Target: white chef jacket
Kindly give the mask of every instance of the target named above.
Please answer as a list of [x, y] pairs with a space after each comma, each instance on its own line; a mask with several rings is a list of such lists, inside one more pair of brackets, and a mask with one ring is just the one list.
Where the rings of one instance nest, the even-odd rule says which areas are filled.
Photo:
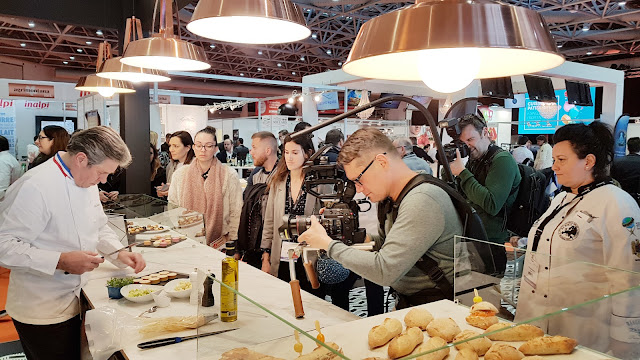
[[[593, 189], [580, 200], [579, 195], [565, 192], [558, 194], [553, 200], [549, 208], [533, 226], [529, 233], [524, 269], [515, 320], [520, 322], [592, 300], [638, 285], [640, 277], [622, 271], [594, 265], [599, 264], [615, 268], [640, 272], [640, 208], [632, 197], [616, 186], [609, 184]], [[633, 291], [536, 322], [550, 335], [562, 335], [577, 339], [580, 344], [606, 353], [610, 346], [610, 338], [627, 343], [640, 343], [640, 304], [638, 300], [638, 291]], [[534, 238], [539, 225], [557, 208], [567, 203], [571, 203], [559, 212], [544, 226], [537, 250], [533, 252]], [[527, 276], [527, 270], [538, 269], [537, 276]]]
[[8, 150], [0, 152], [0, 200], [2, 200], [5, 194], [7, 188], [20, 177], [21, 173], [20, 164]]
[[[109, 227], [99, 199], [97, 186], [86, 188], [78, 187], [58, 154], [43, 164], [29, 171], [10, 187], [0, 207], [0, 265], [11, 269], [6, 308], [10, 316], [19, 322], [37, 325], [55, 324], [71, 319], [79, 313], [79, 295], [82, 287], [88, 280], [88, 273], [81, 275], [66, 274], [56, 268], [61, 253], [78, 250], [95, 251], [99, 241], [108, 242], [109, 248], [117, 249], [122, 246], [117, 236]], [[117, 260], [117, 254], [105, 258], [121, 268], [125, 266]]]

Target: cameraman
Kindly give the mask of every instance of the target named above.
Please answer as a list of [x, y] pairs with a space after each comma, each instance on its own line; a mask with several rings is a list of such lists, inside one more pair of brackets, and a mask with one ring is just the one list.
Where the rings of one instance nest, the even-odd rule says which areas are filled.
[[[444, 274], [448, 283], [452, 285], [453, 273], [454, 235], [462, 235], [463, 228], [453, 204], [446, 192], [437, 186], [429, 184], [420, 184], [410, 191], [399, 206], [396, 220], [392, 221], [391, 207], [385, 207], [385, 221], [379, 235], [368, 235], [368, 241], [375, 241], [374, 252], [368, 252], [357, 250], [330, 238], [323, 227], [313, 218], [311, 227], [299, 237], [298, 241], [305, 241], [312, 247], [326, 250], [329, 256], [364, 278], [381, 285], [392, 286], [398, 297], [397, 308], [407, 307], [451, 297], [446, 290], [440, 289], [432, 279], [415, 264], [426, 254], [435, 261]], [[405, 187], [417, 174], [407, 167], [389, 139], [377, 129], [365, 128], [357, 131], [347, 139], [339, 155], [338, 163], [342, 165], [348, 178], [355, 182], [357, 190], [367, 196], [371, 201], [380, 202], [387, 199], [396, 200]]]
[[[506, 227], [506, 212], [515, 201], [521, 179], [517, 164], [511, 155], [497, 146], [491, 144], [488, 129], [484, 121], [474, 114], [467, 114], [461, 118], [458, 124], [460, 131], [460, 139], [469, 147], [470, 159], [465, 167], [460, 156], [460, 151], [456, 150], [457, 158], [450, 163], [451, 171], [457, 178], [461, 189], [466, 197], [477, 211], [485, 226], [489, 241], [502, 245], [510, 240]], [[498, 274], [503, 274], [506, 267], [506, 254], [503, 248], [492, 247], [493, 259], [495, 267], [494, 271]]]

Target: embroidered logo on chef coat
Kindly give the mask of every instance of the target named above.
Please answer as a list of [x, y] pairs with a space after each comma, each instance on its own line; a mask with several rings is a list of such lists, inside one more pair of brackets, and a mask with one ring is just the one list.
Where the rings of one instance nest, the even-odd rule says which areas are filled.
[[580, 231], [579, 227], [577, 223], [573, 221], [568, 221], [561, 226], [559, 230], [559, 234], [562, 239], [566, 241], [571, 241], [575, 240], [578, 236], [580, 232]]
[[622, 226], [626, 228], [630, 233], [631, 235], [635, 235], [634, 231], [635, 225], [634, 218], [632, 217], [625, 217], [622, 221]]

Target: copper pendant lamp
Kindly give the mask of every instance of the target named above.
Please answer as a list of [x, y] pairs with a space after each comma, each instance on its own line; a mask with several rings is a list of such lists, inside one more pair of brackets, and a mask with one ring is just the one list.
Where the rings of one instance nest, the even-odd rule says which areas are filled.
[[[95, 74], [81, 77], [76, 85], [75, 89], [81, 91], [96, 92], [105, 97], [110, 97], [116, 93], [133, 93], [135, 90], [129, 81], [115, 80], [99, 77]], [[103, 62], [111, 57], [111, 49], [110, 44], [105, 41], [99, 45], [98, 56], [96, 67], [98, 69], [103, 66]]]
[[298, 41], [310, 36], [311, 31], [307, 28], [302, 9], [290, 0], [200, 0], [193, 13], [192, 19], [187, 26], [188, 30], [197, 35], [207, 38], [226, 42], [250, 44], [267, 44], [286, 43]]
[[[121, 57], [114, 57], [106, 59], [98, 70], [97, 76], [109, 79], [136, 82], [162, 82], [171, 80], [165, 71], [144, 68], [126, 65], [120, 61]], [[126, 20], [125, 38], [123, 47], [125, 50], [130, 42], [132, 31], [138, 38], [142, 38], [142, 32], [140, 20], [133, 17]]]
[[174, 34], [173, 25], [172, 0], [160, 0], [161, 4], [159, 33], [149, 38], [143, 38], [130, 42], [124, 52], [121, 62], [127, 65], [145, 68], [167, 71], [194, 71], [205, 70], [211, 67], [207, 62], [206, 56], [204, 50], [200, 47], [181, 39]]
[[346, 73], [367, 78], [410, 81], [422, 80], [434, 90], [442, 92], [453, 92], [464, 88], [474, 79], [492, 78], [537, 72], [558, 66], [564, 62], [564, 57], [559, 54], [554, 41], [541, 15], [535, 11], [520, 7], [483, 0], [416, 0], [416, 4], [372, 19], [361, 27], [343, 69]]

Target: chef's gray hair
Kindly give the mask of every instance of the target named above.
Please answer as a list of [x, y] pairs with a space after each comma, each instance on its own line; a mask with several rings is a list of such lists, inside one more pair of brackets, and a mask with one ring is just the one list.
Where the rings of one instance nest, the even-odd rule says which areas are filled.
[[131, 155], [127, 146], [117, 132], [110, 128], [105, 126], [96, 126], [76, 133], [72, 136], [66, 150], [72, 154], [83, 153], [87, 156], [89, 165], [93, 165], [100, 164], [108, 158], [118, 163], [121, 168], [127, 167], [132, 161]]

